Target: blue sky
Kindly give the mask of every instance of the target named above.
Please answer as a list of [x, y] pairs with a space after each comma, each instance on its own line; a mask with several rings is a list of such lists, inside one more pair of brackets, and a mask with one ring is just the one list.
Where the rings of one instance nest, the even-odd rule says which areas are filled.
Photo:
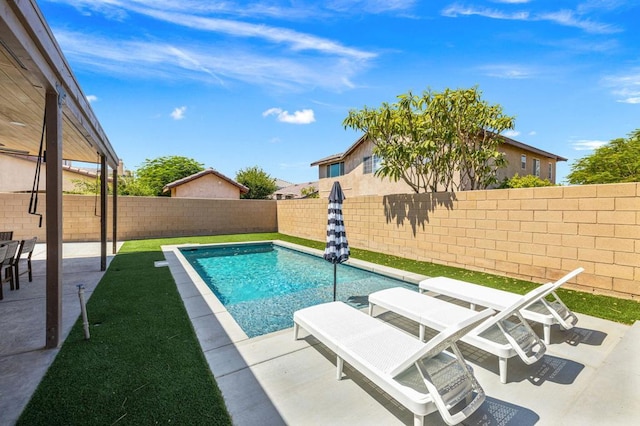
[[273, 0], [251, 2], [176, 0], [39, 0], [39, 4], [106, 133], [128, 169], [134, 170], [147, 159], [170, 155], [188, 156], [233, 178], [240, 169], [257, 165], [274, 177], [297, 183], [317, 180], [317, 170], [309, 163], [347, 149], [360, 135], [341, 126], [349, 110], [393, 102], [400, 93], [479, 86], [485, 101], [501, 104], [507, 114], [516, 116], [516, 129], [507, 136], [570, 159], [558, 167], [558, 180], [563, 180], [572, 161], [590, 153], [593, 148], [640, 127], [640, 0], [563, 1], [542, 0], [444, 1], [376, 0], [287, 1]]

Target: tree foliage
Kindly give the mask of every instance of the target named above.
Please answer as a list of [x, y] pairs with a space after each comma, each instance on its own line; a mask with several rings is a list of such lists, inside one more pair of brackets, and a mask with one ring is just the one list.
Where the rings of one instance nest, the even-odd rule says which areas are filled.
[[319, 198], [319, 194], [318, 189], [314, 186], [307, 186], [309, 187], [302, 188], [301, 191], [301, 195], [305, 198]]
[[541, 187], [554, 186], [556, 185], [547, 179], [542, 179], [538, 176], [530, 175], [520, 176], [516, 173], [512, 178], [504, 180], [499, 188], [520, 188]]
[[497, 149], [501, 141], [499, 135], [502, 131], [513, 128], [515, 118], [504, 114], [499, 104], [492, 105], [481, 99], [481, 92], [475, 87], [468, 89], [446, 90], [440, 93], [429, 90], [419, 96], [409, 92], [398, 96], [398, 102], [392, 104], [384, 103], [377, 109], [365, 107], [361, 110], [351, 110], [343, 123], [344, 127], [363, 131], [374, 144], [374, 153], [383, 159], [381, 166], [376, 172], [376, 176], [386, 177], [395, 181], [402, 179], [417, 193], [442, 190], [448, 191], [485, 188], [497, 182], [496, 169], [505, 165], [506, 161]]
[[235, 181], [249, 188], [249, 192], [241, 195], [241, 198], [248, 199], [268, 199], [277, 190], [277, 186], [275, 182], [275, 178], [273, 178], [260, 168], [257, 166], [242, 169], [237, 172]]
[[640, 182], [640, 129], [637, 129], [629, 134], [628, 138], [618, 138], [597, 149], [591, 154], [578, 160], [571, 165], [571, 171], [567, 176], [568, 182], [572, 184], [598, 184], [632, 182]]
[[[84, 194], [82, 195], [91, 194], [96, 194], [100, 193], [101, 187], [100, 178], [90, 181], [82, 179], [70, 179], [73, 184], [73, 189], [68, 193], [75, 194]], [[111, 185], [108, 185], [108, 193], [111, 194], [112, 190]]]
[[[149, 187], [141, 183], [139, 179], [136, 179], [134, 175], [128, 176], [118, 176], [118, 195], [127, 196], [151, 196], [155, 195]], [[74, 186], [73, 190], [69, 193], [78, 194], [99, 194], [101, 190], [101, 179], [97, 178], [96, 180], [91, 181], [79, 179], [71, 179]], [[113, 193], [112, 183], [108, 183], [108, 195]]]
[[120, 176], [118, 179], [118, 184], [117, 186], [119, 195], [128, 196], [155, 196], [154, 190], [145, 184], [139, 179], [134, 175], [129, 176]]
[[164, 186], [172, 182], [199, 172], [204, 170], [203, 164], [189, 158], [180, 156], [167, 156], [154, 159], [146, 159], [142, 165], [136, 172], [139, 185], [143, 188], [145, 187], [149, 189], [149, 193], [156, 196], [169, 195], [168, 193], [163, 193]]

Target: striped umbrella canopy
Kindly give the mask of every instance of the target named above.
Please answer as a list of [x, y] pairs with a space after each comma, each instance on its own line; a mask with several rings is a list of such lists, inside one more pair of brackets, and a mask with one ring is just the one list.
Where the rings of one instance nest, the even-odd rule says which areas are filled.
[[345, 262], [349, 257], [350, 253], [344, 225], [342, 210], [342, 203], [345, 198], [344, 194], [338, 181], [335, 181], [329, 196], [328, 215], [326, 246], [323, 258], [334, 265], [334, 277], [333, 300], [336, 300], [337, 264]]

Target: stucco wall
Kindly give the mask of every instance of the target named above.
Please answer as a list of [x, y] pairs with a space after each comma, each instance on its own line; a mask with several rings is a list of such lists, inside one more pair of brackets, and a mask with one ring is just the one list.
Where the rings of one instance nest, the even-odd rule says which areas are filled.
[[171, 190], [171, 197], [188, 198], [206, 198], [229, 199], [240, 199], [240, 189], [236, 186], [221, 178], [212, 174], [208, 174], [180, 185]]
[[[572, 286], [587, 291], [626, 297], [640, 297], [640, 184], [627, 184], [475, 191], [435, 194], [372, 196], [347, 198], [344, 203], [344, 216], [348, 240], [353, 247], [415, 259], [517, 277], [542, 283], [555, 279], [580, 265], [586, 269]], [[316, 240], [325, 240], [327, 199], [309, 200], [288, 200], [278, 202], [278, 232]]]
[[[552, 183], [556, 183], [556, 161], [548, 157], [541, 156], [529, 151], [505, 144], [502, 144], [499, 150], [504, 153], [507, 161], [507, 166], [498, 170], [498, 181], [500, 182], [505, 178], [513, 177], [516, 173], [520, 176], [533, 175], [533, 159], [540, 159], [540, 179], [549, 179]], [[521, 155], [526, 154], [526, 167], [522, 170], [521, 163]], [[551, 164], [552, 173], [549, 176], [549, 164]]]
[[[277, 232], [276, 200], [240, 200], [174, 199], [167, 197], [118, 197], [118, 239], [123, 240], [192, 235], [211, 235], [233, 233]], [[95, 196], [63, 195], [63, 241], [100, 241], [100, 216], [95, 214]], [[37, 236], [40, 241], [45, 241], [45, 227], [38, 228], [38, 217], [27, 214], [29, 203], [29, 194], [0, 194], [0, 230], [14, 230], [14, 239], [22, 239]], [[111, 196], [108, 201], [108, 237], [112, 239], [112, 201]], [[44, 214], [46, 210], [46, 196], [41, 194], [38, 211]]]
[[[24, 192], [32, 190], [36, 166], [35, 162], [23, 158], [0, 154], [0, 192]], [[63, 191], [70, 192], [75, 190], [75, 185], [74, 180], [85, 181], [91, 183], [96, 183], [95, 178], [65, 170], [62, 171], [63, 186]], [[40, 182], [39, 187], [42, 192], [45, 188], [46, 165], [43, 163], [40, 175]]]

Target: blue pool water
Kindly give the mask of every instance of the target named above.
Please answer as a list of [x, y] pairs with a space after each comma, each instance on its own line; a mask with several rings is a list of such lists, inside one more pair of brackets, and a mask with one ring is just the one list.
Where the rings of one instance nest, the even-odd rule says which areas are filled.
[[[333, 300], [333, 265], [319, 257], [269, 243], [217, 247], [183, 248], [181, 252], [249, 337], [254, 337], [293, 326], [293, 312], [299, 309]], [[415, 290], [418, 286], [346, 265], [337, 265], [337, 299], [359, 308], [368, 305], [367, 296], [374, 291], [399, 286]]]

